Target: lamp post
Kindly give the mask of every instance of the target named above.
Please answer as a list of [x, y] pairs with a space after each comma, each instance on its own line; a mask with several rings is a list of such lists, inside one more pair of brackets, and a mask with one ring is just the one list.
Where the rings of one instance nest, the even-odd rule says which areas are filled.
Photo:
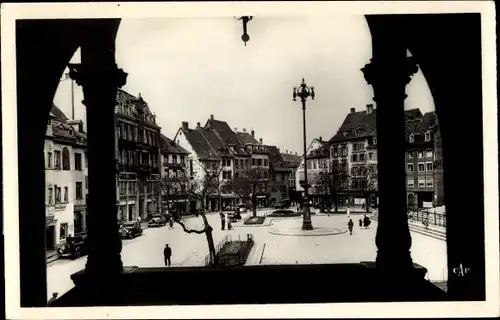
[[306, 135], [306, 101], [308, 97], [311, 97], [314, 101], [315, 95], [314, 87], [308, 87], [305, 82], [304, 78], [302, 78], [302, 82], [299, 87], [293, 87], [293, 101], [297, 101], [297, 97], [299, 97], [302, 103], [303, 119], [303, 143], [304, 165], [304, 184], [303, 215], [303, 219], [302, 230], [314, 230], [311, 222], [311, 216], [309, 206], [309, 199], [308, 188], [309, 188], [307, 176], [307, 158]]

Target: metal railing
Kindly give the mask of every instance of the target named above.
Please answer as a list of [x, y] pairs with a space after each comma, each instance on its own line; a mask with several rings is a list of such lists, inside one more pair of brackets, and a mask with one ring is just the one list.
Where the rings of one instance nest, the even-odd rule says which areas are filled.
[[441, 227], [446, 227], [446, 214], [437, 213], [433, 211], [426, 209], [420, 209], [414, 210], [408, 209], [408, 220], [416, 222], [421, 222], [425, 226], [433, 225]]
[[[215, 248], [215, 258], [217, 258], [217, 254], [218, 254], [225, 244], [232, 241], [231, 235], [230, 234], [226, 234], [223, 239], [220, 241], [219, 242]], [[210, 260], [210, 253], [205, 256], [205, 266], [209, 266], [211, 265]]]

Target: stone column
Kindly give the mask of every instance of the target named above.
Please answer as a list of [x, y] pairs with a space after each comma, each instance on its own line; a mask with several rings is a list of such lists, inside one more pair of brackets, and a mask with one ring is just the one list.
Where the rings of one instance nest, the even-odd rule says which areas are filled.
[[361, 69], [368, 84], [372, 85], [374, 93], [374, 100], [377, 104], [376, 115], [377, 140], [378, 148], [378, 168], [379, 210], [376, 243], [378, 249], [376, 263], [378, 270], [390, 273], [405, 273], [413, 270], [413, 265], [410, 253], [411, 241], [407, 217], [405, 153], [406, 149], [404, 103], [406, 97], [405, 88], [413, 74], [417, 72], [418, 68], [413, 58], [407, 58], [407, 50], [400, 38], [394, 36], [395, 31], [385, 30], [384, 36], [377, 37], [372, 31], [373, 41], [373, 58], [370, 63]]
[[83, 88], [84, 98], [83, 104], [87, 107], [89, 180], [89, 206], [89, 228], [88, 233], [89, 253], [85, 270], [86, 284], [100, 292], [100, 288], [107, 287], [123, 270], [120, 252], [122, 247], [117, 227], [116, 182], [117, 163], [115, 157], [115, 110], [117, 89], [125, 84], [127, 74], [117, 67], [114, 53], [116, 32], [100, 32], [97, 25], [95, 32], [89, 32], [93, 36], [85, 41], [81, 48], [81, 64], [70, 64], [70, 76]]

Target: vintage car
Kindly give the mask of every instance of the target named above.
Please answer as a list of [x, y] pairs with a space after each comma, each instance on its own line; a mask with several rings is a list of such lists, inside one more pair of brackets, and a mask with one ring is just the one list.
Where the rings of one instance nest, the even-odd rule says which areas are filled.
[[121, 225], [120, 230], [120, 235], [122, 239], [131, 239], [137, 236], [138, 236], [142, 235], [143, 231], [140, 222], [136, 221], [132, 221], [130, 222], [125, 222]]
[[68, 237], [66, 240], [66, 244], [61, 247], [57, 250], [58, 256], [61, 258], [68, 258], [75, 259], [87, 254], [87, 238], [84, 236], [76, 236], [74, 237]]
[[291, 202], [290, 199], [286, 198], [288, 199], [283, 199], [279, 201], [277, 205], [276, 204], [275, 209], [286, 209], [290, 207], [291, 206]]
[[161, 227], [166, 225], [167, 221], [165, 215], [155, 215], [151, 217], [151, 218], [148, 222], [148, 227]]

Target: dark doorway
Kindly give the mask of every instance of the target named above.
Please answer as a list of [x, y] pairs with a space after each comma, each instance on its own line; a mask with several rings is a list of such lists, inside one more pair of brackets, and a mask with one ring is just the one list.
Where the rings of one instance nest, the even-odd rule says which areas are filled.
[[46, 227], [46, 245], [47, 251], [54, 250], [55, 250], [55, 229], [54, 225], [53, 225]]

